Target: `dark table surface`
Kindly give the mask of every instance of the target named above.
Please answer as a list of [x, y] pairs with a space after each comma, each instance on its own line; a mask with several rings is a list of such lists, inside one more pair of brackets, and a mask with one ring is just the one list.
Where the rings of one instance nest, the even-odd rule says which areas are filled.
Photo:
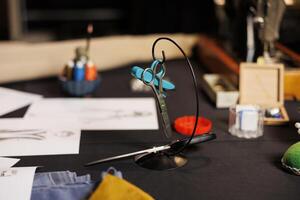
[[[82, 166], [87, 162], [101, 158], [143, 149], [157, 145], [165, 144], [167, 141], [158, 130], [120, 131], [82, 131], [79, 154], [75, 155], [31, 156], [22, 157], [17, 166], [44, 166], [36, 172], [63, 170], [75, 171], [80, 175], [90, 173], [94, 180], [100, 180], [100, 173], [112, 165], [123, 172], [124, 178], [143, 189], [157, 199], [231, 199], [300, 199], [300, 177], [290, 174], [282, 169], [280, 161], [283, 154], [288, 147], [300, 139], [293, 125], [295, 121], [300, 121], [300, 114], [298, 110], [299, 103], [291, 101], [285, 103], [291, 122], [285, 126], [265, 126], [264, 135], [257, 139], [240, 139], [228, 134], [228, 109], [216, 109], [204, 93], [200, 90], [200, 114], [212, 120], [213, 124], [213, 132], [217, 134], [216, 140], [194, 146], [186, 150], [185, 155], [190, 159], [186, 166], [174, 170], [162, 171], [154, 171], [142, 168], [135, 164], [132, 159], [116, 161], [86, 168]], [[192, 83], [189, 72], [183, 60], [168, 61], [167, 74], [176, 85], [176, 91], [168, 93], [167, 101], [171, 121], [180, 116], [195, 113], [195, 103]], [[152, 93], [138, 93], [130, 91], [130, 65], [125, 67], [101, 73], [102, 81], [100, 86], [92, 97], [151, 97]], [[36, 80], [19, 82], [2, 85], [14, 89], [41, 94], [48, 98], [55, 97], [67, 97], [60, 89], [56, 77]], [[27, 107], [3, 116], [4, 117], [24, 117]], [[181, 137], [175, 133], [175, 137]], [[194, 63], [198, 69], [198, 64]]]

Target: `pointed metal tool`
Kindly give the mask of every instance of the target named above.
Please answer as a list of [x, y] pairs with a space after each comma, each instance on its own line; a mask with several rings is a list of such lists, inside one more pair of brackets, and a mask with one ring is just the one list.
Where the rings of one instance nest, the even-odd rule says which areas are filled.
[[[96, 165], [102, 163], [120, 159], [125, 158], [131, 157], [143, 154], [149, 154], [153, 153], [155, 154], [159, 152], [168, 151], [176, 151], [182, 147], [184, 145], [185, 145], [189, 138], [184, 138], [186, 139], [177, 140], [173, 142], [170, 144], [165, 145], [151, 148], [139, 151], [129, 153], [111, 157], [106, 158], [90, 162], [86, 164], [85, 165], [85, 166], [89, 166]], [[211, 133], [209, 134], [207, 134], [196, 136], [191, 140], [190, 144], [195, 144], [204, 142], [212, 140], [216, 138], [216, 135]]]

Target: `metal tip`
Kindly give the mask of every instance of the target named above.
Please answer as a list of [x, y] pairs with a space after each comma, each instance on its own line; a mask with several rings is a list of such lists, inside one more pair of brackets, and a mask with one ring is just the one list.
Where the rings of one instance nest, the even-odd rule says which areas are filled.
[[83, 165], [86, 167], [91, 166], [96, 164], [98, 162], [90, 162]]

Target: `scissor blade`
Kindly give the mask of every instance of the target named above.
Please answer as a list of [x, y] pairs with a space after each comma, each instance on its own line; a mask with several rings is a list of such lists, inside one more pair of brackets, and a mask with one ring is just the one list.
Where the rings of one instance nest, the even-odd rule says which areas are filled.
[[165, 136], [168, 138], [170, 138], [172, 135], [172, 131], [170, 122], [168, 114], [167, 109], [166, 103], [163, 96], [159, 95], [159, 104], [162, 120], [163, 123], [162, 123]]
[[165, 150], [170, 149], [170, 145], [165, 145], [163, 146], [155, 147], [144, 150], [134, 152], [120, 155], [106, 158], [98, 160], [85, 164], [85, 166], [90, 166], [98, 164], [105, 162], [111, 161], [134, 156], [145, 153], [150, 153], [157, 152]]

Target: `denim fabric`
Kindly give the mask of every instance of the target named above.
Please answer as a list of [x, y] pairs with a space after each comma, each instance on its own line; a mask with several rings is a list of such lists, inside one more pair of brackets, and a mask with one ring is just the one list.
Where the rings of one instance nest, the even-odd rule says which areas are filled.
[[78, 200], [87, 199], [92, 192], [96, 184], [91, 180], [90, 175], [79, 176], [78, 177], [76, 173], [68, 171], [61, 171], [57, 172], [37, 173], [34, 178], [33, 187], [32, 189], [31, 200]]
[[[76, 172], [64, 171], [58, 171], [55, 172], [36, 173], [34, 178], [32, 192], [31, 196], [31, 200], [80, 200], [87, 199], [93, 191], [93, 189], [97, 186], [95, 182], [92, 181], [90, 175], [77, 176]], [[107, 171], [102, 172], [102, 178], [106, 173], [110, 173], [122, 179], [122, 173], [111, 166]]]

